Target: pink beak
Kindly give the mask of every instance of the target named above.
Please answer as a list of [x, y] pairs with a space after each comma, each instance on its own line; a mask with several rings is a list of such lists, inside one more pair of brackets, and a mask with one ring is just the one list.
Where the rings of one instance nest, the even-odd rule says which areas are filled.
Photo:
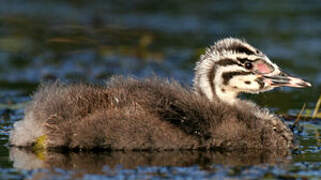
[[263, 76], [266, 81], [270, 86], [279, 87], [283, 86], [294, 87], [301, 88], [310, 87], [312, 86], [310, 83], [303, 80], [299, 78], [291, 76], [285, 73], [281, 72], [280, 74], [272, 76]]

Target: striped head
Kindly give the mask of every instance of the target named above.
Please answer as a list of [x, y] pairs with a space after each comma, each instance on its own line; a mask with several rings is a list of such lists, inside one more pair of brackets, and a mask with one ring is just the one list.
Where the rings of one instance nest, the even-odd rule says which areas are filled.
[[309, 87], [311, 84], [300, 79], [289, 75], [285, 73], [264, 54], [259, 50], [242, 40], [233, 38], [227, 38], [217, 42], [212, 46], [206, 50], [205, 54], [201, 56], [200, 60], [198, 61], [195, 69], [194, 88], [198, 93], [206, 96], [211, 100], [218, 98], [227, 103], [233, 104], [237, 98], [238, 94], [243, 93], [258, 93], [270, 90], [276, 87], [284, 86], [295, 87]]

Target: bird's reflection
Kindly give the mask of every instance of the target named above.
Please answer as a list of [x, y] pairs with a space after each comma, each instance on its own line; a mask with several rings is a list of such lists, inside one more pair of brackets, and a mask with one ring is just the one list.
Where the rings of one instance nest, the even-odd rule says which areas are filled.
[[150, 152], [136, 152], [132, 151], [126, 152], [122, 151], [100, 152], [56, 152], [52, 151], [38, 152], [37, 153], [30, 150], [13, 147], [10, 150], [10, 158], [13, 162], [13, 167], [21, 169], [33, 169], [44, 168], [48, 169], [53, 168], [59, 168], [69, 170], [84, 170], [88, 173], [101, 173], [101, 170], [106, 166], [113, 168], [120, 166], [125, 169], [131, 169], [144, 166], [168, 166], [185, 167], [198, 165], [201, 169], [206, 169], [215, 164], [229, 165], [232, 166], [247, 165], [288, 163], [291, 158], [289, 151], [281, 151], [269, 152], [265, 151], [229, 152], [207, 151], [172, 151]]

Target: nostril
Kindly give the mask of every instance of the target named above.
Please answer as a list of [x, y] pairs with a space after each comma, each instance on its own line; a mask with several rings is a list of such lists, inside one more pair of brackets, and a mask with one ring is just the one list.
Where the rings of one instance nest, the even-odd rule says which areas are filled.
[[283, 72], [282, 72], [278, 75], [284, 77], [288, 76], [288, 74]]

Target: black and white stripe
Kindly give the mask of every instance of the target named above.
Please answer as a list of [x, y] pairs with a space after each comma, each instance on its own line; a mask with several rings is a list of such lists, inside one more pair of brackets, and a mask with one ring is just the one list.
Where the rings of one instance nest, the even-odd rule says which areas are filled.
[[252, 55], [256, 54], [256, 52], [249, 48], [238, 43], [235, 43], [231, 45], [227, 48], [225, 50], [235, 51], [237, 53], [244, 53], [248, 55]]
[[243, 65], [239, 63], [232, 59], [226, 58], [224, 59], [222, 59], [216, 62], [215, 65], [222, 66], [237, 65], [243, 67]]
[[222, 74], [223, 84], [226, 85], [227, 85], [230, 80], [231, 79], [236, 76], [241, 76], [253, 74], [255, 73], [243, 71], [233, 71], [231, 72], [225, 72]]

